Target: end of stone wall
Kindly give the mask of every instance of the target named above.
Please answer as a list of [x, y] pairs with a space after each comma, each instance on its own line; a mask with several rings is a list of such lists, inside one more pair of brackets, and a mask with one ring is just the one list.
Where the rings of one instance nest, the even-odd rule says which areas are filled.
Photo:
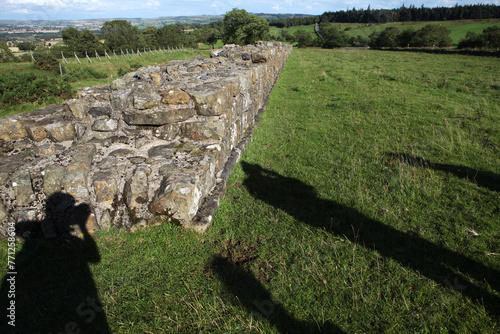
[[56, 194], [63, 194], [74, 198], [74, 205], [85, 204], [91, 209], [87, 222], [87, 230], [115, 227], [131, 230], [169, 220], [202, 232], [211, 224], [211, 218], [225, 187], [228, 159], [242, 150], [237, 146], [253, 128], [257, 112], [262, 109], [283, 65], [291, 52], [291, 46], [278, 43], [261, 42], [251, 46], [226, 46], [222, 49], [213, 51], [210, 59], [202, 58], [190, 61], [172, 61], [166, 64], [141, 68], [107, 85], [80, 89], [76, 98], [27, 113], [2, 118], [0, 124], [0, 233], [6, 236], [6, 226], [31, 221], [41, 234], [55, 230], [59, 234], [70, 233], [53, 217], [47, 217], [47, 199]]

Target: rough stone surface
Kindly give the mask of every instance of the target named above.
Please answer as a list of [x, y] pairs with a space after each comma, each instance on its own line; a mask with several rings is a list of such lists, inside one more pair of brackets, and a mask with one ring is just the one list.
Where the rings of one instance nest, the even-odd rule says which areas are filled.
[[[245, 141], [255, 125], [255, 117], [265, 106], [266, 100], [291, 50], [290, 46], [279, 43], [261, 43], [242, 47], [231, 45], [212, 52], [212, 58], [187, 61], [174, 61], [157, 66], [144, 67], [127, 74], [110, 85], [81, 88], [74, 99], [27, 113], [3, 118], [0, 124], [0, 231], [5, 231], [6, 221], [39, 221], [44, 237], [54, 237], [59, 231], [46, 212], [48, 199], [60, 196], [73, 203], [67, 207], [91, 209], [86, 224], [88, 230], [116, 227], [131, 230], [165, 221], [176, 221], [186, 227], [202, 231], [209, 226], [219, 198], [224, 192], [228, 171], [242, 150], [240, 143]], [[83, 232], [76, 228], [71, 233], [78, 236]], [[71, 212], [63, 217], [70, 217], [76, 213]]]

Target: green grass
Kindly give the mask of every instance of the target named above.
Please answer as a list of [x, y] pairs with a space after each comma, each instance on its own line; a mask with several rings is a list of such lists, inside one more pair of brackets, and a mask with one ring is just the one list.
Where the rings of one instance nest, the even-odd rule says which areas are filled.
[[311, 25], [295, 26], [288, 28], [284, 28], [270, 27], [270, 35], [275, 36], [281, 36], [281, 30], [287, 30], [290, 34], [294, 35], [296, 31], [300, 30], [304, 30], [313, 34], [315, 34], [315, 30], [314, 29], [315, 25]]
[[[252, 140], [229, 180], [226, 194], [207, 233], [200, 235], [168, 224], [131, 234], [115, 231], [94, 234], [95, 246], [89, 241], [74, 246], [45, 241], [30, 247], [17, 244], [20, 251], [16, 287], [26, 304], [17, 306], [18, 322], [37, 330], [58, 332], [69, 323], [106, 329], [102, 333], [296, 333], [337, 332], [388, 333], [415, 332], [498, 333], [500, 305], [499, 261], [500, 155], [500, 80], [497, 59], [451, 55], [345, 50], [295, 49], [283, 70]], [[85, 297], [100, 297], [104, 311], [95, 311], [93, 321]], [[97, 246], [101, 260], [84, 255]], [[5, 264], [7, 245], [1, 242], [2, 260]], [[81, 303], [86, 312], [84, 317], [75, 311]], [[6, 301], [4, 284], [0, 299]]]
[[450, 36], [454, 45], [458, 44], [460, 40], [466, 37], [467, 32], [471, 31], [480, 34], [486, 28], [500, 24], [500, 19], [490, 19], [486, 20], [458, 20], [450, 21], [428, 22], [397, 22], [382, 24], [347, 23], [332, 23], [332, 25], [336, 26], [343, 30], [347, 28], [346, 32], [348, 36], [355, 37], [358, 35], [367, 38], [374, 32], [379, 32], [389, 27], [395, 27], [401, 30], [401, 31], [410, 28], [417, 30], [429, 24], [440, 25], [447, 27], [451, 32]]

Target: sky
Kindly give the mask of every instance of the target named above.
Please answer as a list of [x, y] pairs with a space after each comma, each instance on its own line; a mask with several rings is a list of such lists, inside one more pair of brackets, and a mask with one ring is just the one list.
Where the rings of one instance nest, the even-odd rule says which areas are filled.
[[410, 5], [430, 7], [451, 7], [458, 3], [459, 5], [482, 4], [500, 4], [500, 0], [416, 0], [416, 2], [393, 0], [347, 0], [341, 1], [319, 0], [200, 0], [74, 0], [0, 0], [0, 20], [68, 20], [106, 18], [153, 18], [165, 16], [218, 15], [227, 13], [234, 8], [243, 9], [250, 13], [268, 13], [275, 14], [286, 13], [319, 15], [327, 11], [337, 11], [355, 8], [360, 9], [365, 9], [370, 5], [370, 9], [392, 9]]

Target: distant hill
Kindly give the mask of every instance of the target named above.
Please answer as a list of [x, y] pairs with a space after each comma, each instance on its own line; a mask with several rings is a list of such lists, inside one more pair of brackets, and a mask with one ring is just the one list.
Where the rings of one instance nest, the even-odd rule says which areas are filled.
[[[208, 24], [214, 22], [221, 21], [224, 17], [224, 15], [201, 15], [197, 16], [169, 16], [154, 18], [115, 18], [97, 19], [75, 20], [0, 20], [0, 28], [11, 27], [37, 27], [42, 28], [57, 27], [63, 29], [70, 27], [84, 28], [87, 29], [91, 28], [91, 30], [101, 26], [107, 21], [119, 19], [127, 20], [140, 28], [150, 26], [154, 26], [161, 27], [170, 24]], [[295, 18], [311, 16], [306, 14], [278, 14], [252, 13], [251, 14], [270, 20], [285, 18]]]

